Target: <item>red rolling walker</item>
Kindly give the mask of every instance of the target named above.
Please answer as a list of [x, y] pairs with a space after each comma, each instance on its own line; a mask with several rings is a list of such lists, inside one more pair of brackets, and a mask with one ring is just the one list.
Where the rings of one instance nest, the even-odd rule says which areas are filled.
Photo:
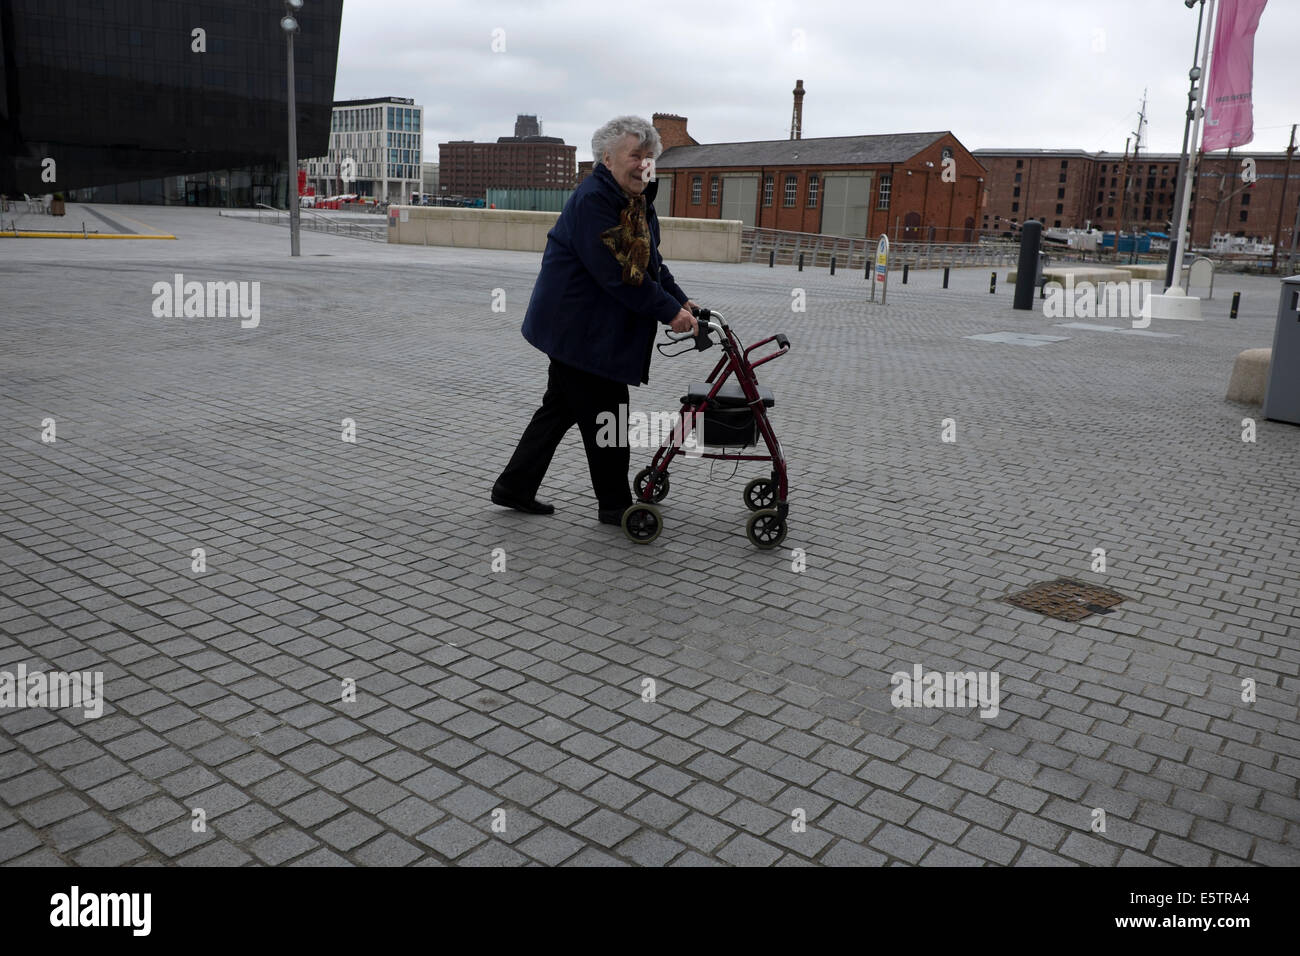
[[[690, 385], [682, 403], [677, 425], [670, 440], [661, 445], [649, 466], [636, 474], [634, 481], [635, 502], [623, 513], [622, 526], [627, 538], [637, 543], [649, 543], [658, 537], [664, 525], [658, 504], [669, 492], [669, 466], [678, 455], [718, 460], [771, 462], [770, 477], [754, 478], [746, 486], [742, 497], [751, 513], [746, 525], [746, 536], [759, 549], [776, 548], [787, 535], [788, 485], [787, 463], [766, 411], [775, 405], [774, 392], [758, 384], [754, 369], [789, 352], [790, 344], [785, 334], [772, 335], [744, 348], [719, 312], [697, 308], [698, 328], [694, 350], [702, 351], [713, 346], [715, 334], [724, 352], [705, 382]], [[729, 446], [744, 449], [757, 446], [760, 436], [767, 449], [767, 455], [727, 452]], [[749, 357], [753, 350], [774, 342], [779, 348], [752, 361]], [[693, 336], [666, 332], [669, 341], [680, 342]], [[658, 347], [662, 355], [684, 355], [690, 348], [667, 353], [662, 342]], [[723, 449], [711, 453], [706, 448]]]

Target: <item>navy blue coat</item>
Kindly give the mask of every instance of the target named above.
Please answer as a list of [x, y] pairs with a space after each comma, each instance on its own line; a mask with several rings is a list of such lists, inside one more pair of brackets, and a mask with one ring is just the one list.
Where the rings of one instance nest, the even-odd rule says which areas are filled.
[[624, 284], [619, 263], [600, 235], [606, 230], [617, 225], [628, 198], [604, 163], [597, 163], [567, 202], [554, 227], [549, 232], [540, 270], [521, 329], [526, 340], [552, 358], [599, 376], [630, 385], [646, 384], [654, 340], [660, 324], [669, 324], [687, 300], [659, 253], [660, 229], [653, 205], [658, 183], [652, 182], [645, 187], [647, 221], [651, 236], [649, 265], [641, 286]]

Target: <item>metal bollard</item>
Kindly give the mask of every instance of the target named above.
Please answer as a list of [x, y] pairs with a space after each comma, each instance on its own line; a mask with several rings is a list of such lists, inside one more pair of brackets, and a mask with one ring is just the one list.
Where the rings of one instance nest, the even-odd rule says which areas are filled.
[[804, 255], [801, 251], [798, 258], [798, 271], [803, 272]]
[[872, 256], [868, 253], [865, 257], [864, 274], [864, 278], [870, 280], [872, 276]]
[[1237, 319], [1239, 304], [1241, 296], [1241, 292], [1234, 292], [1231, 307], [1229, 318], [1232, 319]]
[[990, 294], [996, 293], [996, 281], [997, 283], [996, 271], [992, 271], [990, 278], [989, 290]]
[[831, 258], [829, 274], [833, 276], [836, 270], [836, 258], [834, 255]]
[[1031, 310], [1033, 306], [1033, 295], [1034, 287], [1039, 284], [1042, 271], [1041, 243], [1042, 223], [1030, 218], [1021, 226], [1021, 240], [1017, 270], [1017, 277], [1014, 289], [1013, 308], [1020, 310]]
[[769, 255], [769, 268], [774, 268], [775, 254], [775, 249], [771, 249]]
[[904, 263], [902, 273], [902, 284], [908, 284], [909, 267], [908, 263]]
[[948, 289], [949, 285], [949, 267], [944, 267], [942, 289]]

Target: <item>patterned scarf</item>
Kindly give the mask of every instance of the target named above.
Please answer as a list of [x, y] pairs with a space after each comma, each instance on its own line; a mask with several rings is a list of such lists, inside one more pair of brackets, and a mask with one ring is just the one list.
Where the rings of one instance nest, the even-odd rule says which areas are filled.
[[644, 280], [650, 260], [650, 234], [646, 213], [646, 199], [644, 195], [631, 195], [628, 204], [621, 212], [619, 225], [610, 228], [601, 234], [603, 242], [612, 252], [622, 268], [622, 280], [625, 284], [640, 286]]

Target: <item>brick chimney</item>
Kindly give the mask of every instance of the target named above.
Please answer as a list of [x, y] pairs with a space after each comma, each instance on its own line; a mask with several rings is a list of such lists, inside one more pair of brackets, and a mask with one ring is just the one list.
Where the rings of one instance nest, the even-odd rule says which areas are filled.
[[802, 138], [802, 118], [804, 90], [803, 81], [799, 78], [793, 91], [793, 110], [790, 140], [798, 140]]
[[675, 114], [659, 113], [654, 113], [652, 117], [652, 123], [659, 133], [664, 151], [677, 146], [698, 145], [697, 141], [692, 138], [687, 131], [687, 118]]

